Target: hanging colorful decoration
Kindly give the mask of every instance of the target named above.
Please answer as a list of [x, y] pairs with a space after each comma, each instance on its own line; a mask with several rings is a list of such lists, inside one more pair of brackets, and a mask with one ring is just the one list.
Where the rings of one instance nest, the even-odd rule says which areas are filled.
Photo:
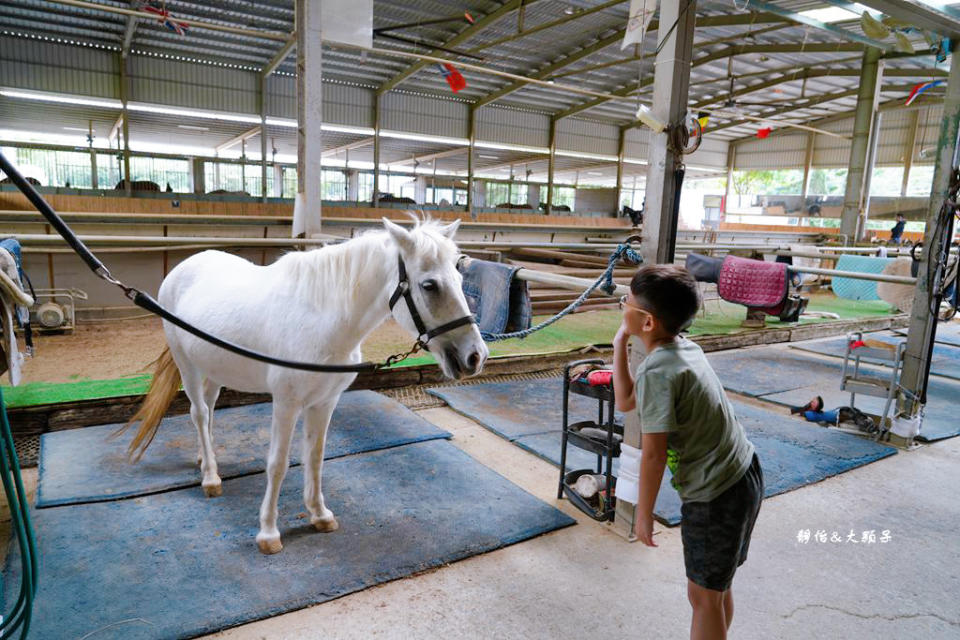
[[475, 20], [473, 16], [468, 12], [464, 11], [464, 18], [471, 24], [475, 24]]
[[765, 127], [757, 130], [757, 138], [762, 139], [766, 139], [770, 135], [772, 131], [772, 127]]
[[437, 66], [449, 85], [452, 91], [456, 93], [467, 87], [467, 83], [464, 77], [452, 64], [448, 63], [439, 64], [438, 62]]
[[698, 113], [697, 118], [701, 126], [701, 129], [706, 129], [707, 125], [709, 121], [709, 114], [702, 111]]
[[181, 36], [189, 29], [189, 25], [183, 22], [178, 21], [172, 18], [169, 11], [167, 11], [165, 2], [160, 7], [147, 3], [142, 8], [143, 11], [156, 15], [159, 23], [169, 30], [176, 33]]
[[943, 84], [943, 80], [936, 80], [934, 81], [922, 82], [915, 85], [911, 90], [905, 102], [905, 106], [909, 106], [921, 95], [930, 89]]

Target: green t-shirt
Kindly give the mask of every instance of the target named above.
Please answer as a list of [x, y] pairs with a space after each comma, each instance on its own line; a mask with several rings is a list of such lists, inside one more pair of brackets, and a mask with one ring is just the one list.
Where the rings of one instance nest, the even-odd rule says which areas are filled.
[[675, 342], [662, 345], [651, 352], [639, 366], [636, 375], [636, 402], [642, 433], [668, 433], [668, 447], [675, 464], [670, 464], [674, 484], [683, 502], [703, 502], [712, 500], [738, 481], [751, 465], [755, 446], [747, 439], [718, 378], [698, 344], [678, 336]]

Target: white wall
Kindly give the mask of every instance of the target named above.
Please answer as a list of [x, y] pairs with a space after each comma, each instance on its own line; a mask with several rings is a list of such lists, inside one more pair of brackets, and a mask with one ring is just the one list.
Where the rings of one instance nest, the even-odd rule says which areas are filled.
[[618, 210], [617, 197], [617, 190], [614, 188], [598, 189], [578, 188], [575, 193], [575, 203], [574, 210], [579, 213], [591, 213], [595, 212], [608, 213], [613, 213]]

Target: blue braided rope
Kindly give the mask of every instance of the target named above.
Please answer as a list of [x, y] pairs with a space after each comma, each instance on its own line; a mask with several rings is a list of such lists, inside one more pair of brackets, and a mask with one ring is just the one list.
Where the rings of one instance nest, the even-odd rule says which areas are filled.
[[618, 260], [624, 256], [637, 264], [642, 263], [642, 257], [627, 245], [621, 243], [616, 250], [612, 253], [608, 261], [608, 265], [604, 272], [573, 302], [555, 315], [530, 328], [509, 333], [493, 334], [481, 332], [483, 340], [487, 342], [492, 342], [515, 338], [523, 338], [552, 324], [576, 310], [598, 287], [608, 295], [612, 295], [616, 289], [612, 274]]

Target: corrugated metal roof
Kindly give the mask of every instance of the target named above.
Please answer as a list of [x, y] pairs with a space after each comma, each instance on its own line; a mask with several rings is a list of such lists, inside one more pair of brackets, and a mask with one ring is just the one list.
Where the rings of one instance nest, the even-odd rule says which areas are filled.
[[[568, 58], [602, 38], [614, 34], [625, 25], [629, 2], [623, 2], [580, 18], [485, 48], [485, 44], [518, 35], [519, 15], [516, 10], [478, 32], [457, 47], [483, 54], [487, 66], [527, 76], [559, 59]], [[126, 27], [126, 17], [39, 0], [13, 0], [0, 6], [0, 28], [120, 47]], [[153, 21], [137, 20], [133, 47], [140, 50], [257, 67], [267, 63], [279, 47], [277, 41], [194, 28], [180, 37]], [[227, 0], [204, 2], [172, 0], [166, 4], [173, 15], [225, 25], [290, 33], [294, 27], [293, 0], [246, 2]], [[595, 69], [597, 65], [632, 57], [632, 49], [622, 53], [617, 42], [577, 61], [561, 73], [590, 69], [564, 78], [588, 88], [609, 92], [634, 83], [642, 75], [652, 77], [652, 51], [655, 39], [650, 33], [644, 42], [649, 59]], [[750, 36], [770, 23], [703, 27], [697, 30], [697, 55], [715, 52], [728, 45], [716, 41], [731, 37], [733, 43], [842, 43], [843, 37], [799, 25]], [[378, 27], [470, 12], [479, 18], [497, 9], [500, 3], [472, 1], [376, 0], [373, 23]], [[357, 53], [333, 49], [324, 61], [324, 74], [333, 79], [381, 85], [408, 65], [406, 61], [375, 55], [368, 56], [364, 65]], [[817, 53], [738, 55], [733, 75], [792, 65], [822, 65], [836, 59], [838, 55]], [[550, 112], [558, 112], [587, 101], [580, 96], [529, 86], [502, 98], [501, 103]], [[570, 9], [588, 9], [601, 4], [601, 0], [541, 0], [524, 7], [522, 28], [527, 31], [565, 17]], [[722, 59], [694, 70], [690, 101], [722, 98], [726, 90], [727, 65]], [[465, 21], [408, 29], [404, 33], [433, 46], [471, 27]], [[444, 80], [430, 65], [403, 82], [404, 89], [448, 96]], [[468, 73], [469, 86], [460, 97], [473, 100], [509, 83], [502, 79]], [[604, 119], [628, 121], [632, 110], [628, 101], [623, 107], [598, 107], [585, 113]], [[731, 15], [729, 2], [708, 1], [697, 4], [698, 17]], [[824, 2], [801, 0], [777, 0], [776, 5], [794, 11], [827, 6]], [[816, 83], [823, 90], [857, 86], [856, 76]], [[890, 67], [923, 69], [924, 64], [909, 58], [890, 61]], [[862, 33], [857, 19], [839, 24], [853, 33]], [[410, 50], [410, 46], [378, 40], [377, 46]], [[788, 96], [799, 93], [792, 83], [780, 89]], [[293, 72], [293, 56], [281, 66], [281, 71]]]
[[[614, 35], [625, 26], [629, 2], [625, 1], [548, 28], [518, 36], [520, 17], [516, 10], [480, 30], [463, 21], [408, 29], [403, 33], [421, 40], [427, 47], [440, 45], [459, 33], [473, 33], [456, 47], [477, 52], [489, 67], [531, 77], [551, 65], [569, 61], [553, 72], [560, 84], [570, 83], [601, 92], [617, 92], [652, 79], [656, 34], [646, 34], [642, 60], [634, 59], [635, 46], [622, 51]], [[738, 103], [769, 103], [736, 105], [742, 113], [763, 117], [791, 105], [790, 101], [853, 90], [859, 85], [858, 75], [796, 78], [783, 70], [797, 67], [859, 70], [859, 53], [810, 51], [746, 53], [701, 64], [696, 60], [723, 52], [733, 45], [761, 45], [836, 46], [850, 43], [841, 36], [802, 25], [756, 20], [751, 24], [697, 27], [689, 101], [716, 108], [727, 102], [731, 75], [735, 92], [751, 86], [763, 87], [739, 97]], [[176, 90], [177, 81], [196, 86], [245, 85], [240, 73], [262, 68], [282, 46], [274, 39], [193, 28], [181, 37], [154, 21], [137, 19], [132, 44], [134, 58], [170, 59], [171, 78], [156, 78], [155, 91], [139, 99], [170, 104], [181, 103], [187, 93]], [[85, 45], [91, 53], [119, 52], [128, 24], [128, 17], [44, 0], [8, 0], [0, 4], [0, 33], [39, 42], [48, 47]], [[168, 0], [166, 4], [173, 16], [238, 27], [288, 33], [294, 30], [294, 0]], [[511, 84], [511, 80], [465, 71], [469, 86], [454, 97], [434, 65], [427, 65], [400, 84], [397, 91], [448, 100], [451, 105], [422, 110], [425, 129], [431, 120], [450, 123], [438, 132], [460, 138], [466, 133], [454, 122], [463, 105]], [[410, 61], [327, 46], [324, 51], [323, 72], [329, 82], [377, 88], [409, 67]], [[460, 15], [467, 10], [480, 20], [506, 3], [487, 0], [374, 0], [374, 27]], [[540, 116], [559, 113], [593, 101], [560, 88], [528, 85], [499, 99], [495, 104], [517, 108]], [[529, 0], [523, 11], [524, 32], [601, 5], [607, 0]], [[916, 73], [885, 80], [884, 101], [905, 96], [911, 84], [928, 79], [934, 66], [931, 56], [887, 59], [887, 69]], [[637, 97], [601, 103], [576, 115], [599, 123], [624, 124], [632, 121]], [[777, 120], [800, 122], [851, 110], [856, 99], [849, 96], [777, 115]], [[271, 81], [270, 114], [294, 117], [293, 82], [282, 76]], [[728, 0], [703, 0], [697, 4], [697, 19], [738, 15]], [[332, 102], [333, 122], [351, 122], [361, 98], [353, 96]], [[708, 139], [731, 140], [754, 134], [758, 124], [748, 123], [708, 133]], [[34, 79], [38, 89], [86, 93], [79, 85], [70, 90], [68, 79], [49, 75]], [[117, 86], [105, 77], [85, 76], [72, 82], [95, 88], [96, 95], [115, 95]], [[836, 4], [815, 0], [772, 0], [777, 6], [794, 12]], [[229, 87], [223, 86], [196, 105], [207, 109], [226, 108], [221, 102]], [[711, 120], [713, 128], [738, 119], [736, 113], [716, 114]], [[376, 47], [413, 51], [413, 46], [377, 39]], [[857, 18], [835, 24], [853, 33], [863, 35]], [[288, 56], [278, 69], [281, 74], [293, 74], [295, 55]], [[607, 37], [612, 43], [581, 57], [580, 53]], [[59, 57], [46, 62], [66, 69], [73, 64]], [[94, 0], [117, 7], [132, 6], [119, 0]], [[610, 140], [606, 134], [595, 149], [609, 150]], [[640, 98], [650, 100], [652, 85], [640, 90]], [[919, 34], [910, 34], [916, 47], [926, 46]], [[239, 95], [232, 108], [248, 106]], [[764, 86], [772, 77], [782, 81], [773, 86]], [[488, 130], [495, 131], [494, 122], [484, 122]], [[462, 159], [442, 159], [451, 166]]]

